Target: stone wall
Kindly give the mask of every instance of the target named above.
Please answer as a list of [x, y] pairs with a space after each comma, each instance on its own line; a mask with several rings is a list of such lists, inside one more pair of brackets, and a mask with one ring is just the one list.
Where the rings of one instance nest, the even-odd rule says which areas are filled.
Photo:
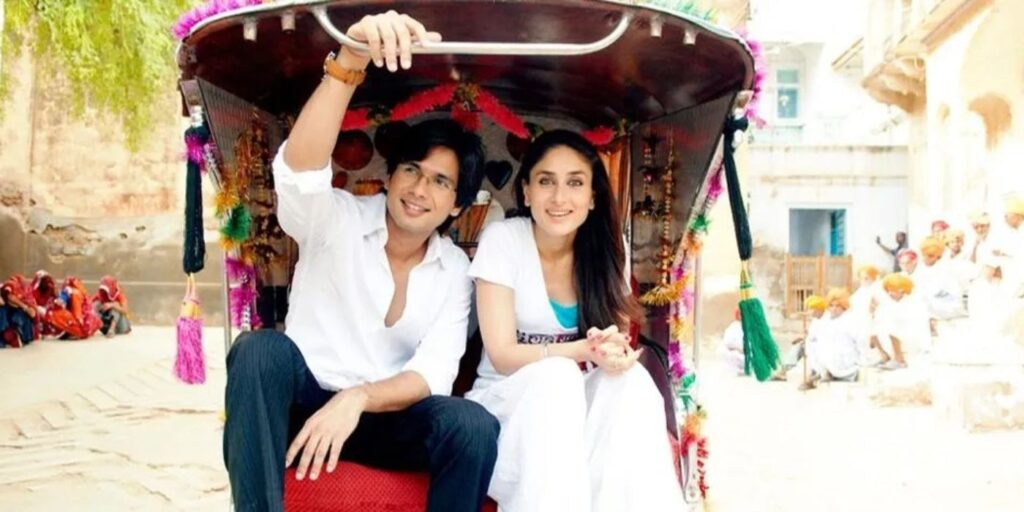
[[[89, 112], [83, 120], [72, 120], [66, 105], [58, 99], [61, 81], [39, 79], [28, 55], [4, 64], [5, 72], [12, 74], [13, 88], [4, 105], [5, 116], [0, 125], [0, 276], [18, 272], [29, 275], [43, 268], [59, 279], [68, 274], [80, 276], [92, 290], [103, 274], [116, 274], [127, 292], [136, 322], [168, 324], [176, 318], [184, 281], [181, 269], [181, 253], [184, 164], [182, 136], [186, 121], [180, 116], [180, 100], [174, 84], [170, 83], [158, 109], [167, 115], [156, 125], [138, 153], [128, 151], [115, 119]], [[223, 322], [219, 247], [214, 243], [208, 246], [208, 268], [200, 276], [200, 290], [208, 324]], [[215, 231], [209, 231], [207, 239], [216, 242]], [[207, 228], [216, 226], [210, 217]]]

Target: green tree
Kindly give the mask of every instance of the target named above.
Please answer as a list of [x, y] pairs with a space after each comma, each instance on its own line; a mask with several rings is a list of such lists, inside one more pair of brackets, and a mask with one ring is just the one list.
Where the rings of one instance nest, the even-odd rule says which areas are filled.
[[[157, 109], [166, 102], [159, 101], [176, 79], [177, 69], [174, 58], [175, 41], [170, 33], [170, 28], [178, 16], [198, 2], [194, 0], [3, 0], [5, 9], [1, 61], [6, 71], [27, 45], [32, 53], [40, 77], [62, 76], [69, 86], [50, 97], [55, 101], [66, 102], [72, 115], [80, 119], [87, 107], [111, 114], [122, 123], [129, 148], [138, 148], [155, 116], [174, 115]], [[0, 75], [0, 101], [7, 98], [11, 84], [11, 73], [5, 72]]]

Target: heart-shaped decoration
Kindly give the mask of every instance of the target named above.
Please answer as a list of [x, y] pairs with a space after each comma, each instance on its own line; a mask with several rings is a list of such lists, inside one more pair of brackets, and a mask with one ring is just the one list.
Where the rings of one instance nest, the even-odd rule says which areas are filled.
[[507, 184], [513, 173], [513, 168], [511, 163], [507, 161], [488, 161], [485, 166], [485, 175], [490, 182], [497, 190], [501, 190]]

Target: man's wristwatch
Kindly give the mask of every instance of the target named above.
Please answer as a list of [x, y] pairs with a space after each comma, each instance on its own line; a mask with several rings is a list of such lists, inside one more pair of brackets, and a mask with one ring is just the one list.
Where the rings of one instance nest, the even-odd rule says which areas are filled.
[[329, 76], [339, 81], [348, 85], [355, 86], [362, 84], [366, 77], [366, 70], [357, 70], [347, 69], [341, 66], [336, 60], [337, 54], [332, 51], [326, 56], [323, 67], [325, 76]]

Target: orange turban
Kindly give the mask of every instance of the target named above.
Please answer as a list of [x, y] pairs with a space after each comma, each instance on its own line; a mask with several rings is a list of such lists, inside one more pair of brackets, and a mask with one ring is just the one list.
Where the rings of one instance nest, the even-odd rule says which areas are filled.
[[933, 257], [940, 257], [945, 249], [944, 243], [936, 237], [928, 237], [921, 241], [920, 249], [922, 254]]
[[867, 277], [871, 279], [877, 279], [880, 274], [880, 272], [878, 268], [872, 265], [863, 265], [858, 268], [857, 275], [860, 276]]
[[893, 273], [886, 276], [883, 280], [883, 287], [887, 292], [896, 291], [901, 291], [906, 294], [912, 293], [913, 288], [913, 282], [909, 276], [901, 273]]
[[829, 306], [838, 304], [840, 306], [845, 310], [849, 309], [850, 305], [849, 303], [850, 295], [848, 291], [844, 288], [833, 288], [829, 290], [826, 300]]
[[827, 303], [824, 298], [817, 295], [811, 295], [806, 298], [804, 302], [805, 309], [810, 310], [820, 311], [824, 311], [827, 307]]

